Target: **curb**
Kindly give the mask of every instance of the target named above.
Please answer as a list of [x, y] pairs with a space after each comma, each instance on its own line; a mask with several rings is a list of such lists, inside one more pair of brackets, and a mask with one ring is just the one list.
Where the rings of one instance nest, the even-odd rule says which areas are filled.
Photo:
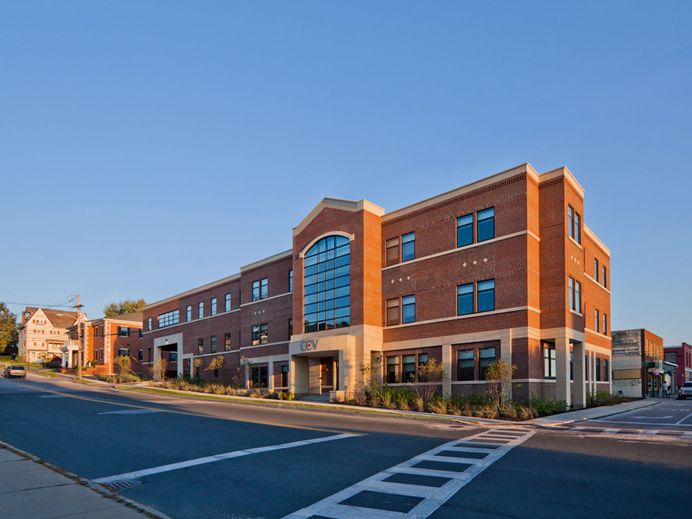
[[118, 494], [106, 487], [50, 463], [32, 454], [17, 448], [5, 442], [0, 440], [0, 448], [7, 450], [45, 467], [52, 471], [62, 475], [80, 485], [88, 488], [102, 496], [131, 508], [151, 518], [160, 519], [172, 519], [171, 517], [159, 511]]

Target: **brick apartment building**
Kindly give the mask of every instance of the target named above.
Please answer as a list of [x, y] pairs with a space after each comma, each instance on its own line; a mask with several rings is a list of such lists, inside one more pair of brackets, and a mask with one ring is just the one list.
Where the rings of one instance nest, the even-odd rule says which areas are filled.
[[[163, 355], [173, 354], [177, 375], [199, 375], [205, 379], [290, 390], [298, 394], [330, 393], [336, 399], [352, 395], [373, 366], [388, 384], [430, 383], [418, 379], [419, 367], [435, 358], [446, 367], [440, 390], [452, 395], [472, 394], [485, 390], [485, 369], [497, 358], [517, 366], [513, 386], [514, 398], [559, 398], [583, 407], [588, 392], [610, 389], [610, 251], [584, 223], [584, 190], [566, 167], [541, 174], [525, 164], [389, 213], [371, 202], [325, 198], [294, 228], [292, 249], [241, 268], [239, 273], [149, 305], [144, 309], [144, 361], [156, 364]], [[209, 370], [209, 361], [220, 356], [225, 360], [222, 369]]]
[[632, 329], [612, 331], [612, 376], [613, 380], [612, 389], [615, 394], [621, 394], [626, 397], [639, 398], [647, 396], [661, 395], [661, 386], [664, 380], [664, 343], [661, 337], [646, 329]]
[[68, 335], [68, 329], [75, 321], [77, 317], [76, 312], [32, 307], [26, 307], [23, 313], [18, 338], [18, 355], [29, 362], [47, 362], [71, 359], [76, 353], [72, 353], [67, 349]]
[[675, 364], [674, 375], [674, 379], [671, 381], [674, 388], [678, 388], [685, 382], [692, 382], [692, 345], [683, 342], [678, 346], [665, 346], [664, 351], [664, 360], [671, 364]]
[[[75, 324], [68, 329], [70, 349], [76, 351], [83, 350], [83, 366], [95, 368], [106, 373], [113, 373], [115, 368], [115, 358], [120, 355], [129, 356], [132, 363], [132, 369], [141, 372], [145, 370], [143, 362], [144, 357], [142, 323], [143, 316], [142, 312], [136, 312], [112, 317], [104, 317]], [[76, 361], [68, 367], [76, 365]]]

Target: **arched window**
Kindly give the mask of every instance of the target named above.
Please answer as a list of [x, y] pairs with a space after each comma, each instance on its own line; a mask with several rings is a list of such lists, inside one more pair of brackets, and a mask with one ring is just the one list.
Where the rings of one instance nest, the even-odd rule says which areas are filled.
[[304, 259], [304, 333], [349, 326], [350, 322], [350, 240], [346, 237], [334, 235], [325, 237], [316, 242], [305, 254]]

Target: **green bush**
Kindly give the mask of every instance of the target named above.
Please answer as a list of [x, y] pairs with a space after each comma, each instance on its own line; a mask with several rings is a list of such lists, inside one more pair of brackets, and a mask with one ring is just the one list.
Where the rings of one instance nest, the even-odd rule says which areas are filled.
[[536, 416], [546, 416], [567, 411], [568, 407], [566, 401], [556, 400], [546, 400], [535, 398], [530, 400], [529, 407], [532, 408]]

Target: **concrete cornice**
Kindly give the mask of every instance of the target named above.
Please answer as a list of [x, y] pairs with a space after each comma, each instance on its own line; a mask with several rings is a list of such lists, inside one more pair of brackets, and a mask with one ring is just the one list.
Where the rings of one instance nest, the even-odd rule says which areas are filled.
[[241, 267], [241, 274], [247, 271], [255, 269], [260, 267], [292, 256], [292, 249], [287, 250], [254, 262]]
[[610, 258], [611, 254], [610, 250], [590, 228], [584, 224], [583, 226], [585, 234], [588, 235], [591, 240]]
[[149, 304], [144, 307], [144, 311], [157, 306], [189, 296], [204, 291], [209, 290], [235, 280], [240, 279], [240, 274], [237, 273], [209, 283], [177, 294]]
[[357, 201], [328, 197], [324, 197], [297, 226], [293, 228], [293, 235], [295, 236], [301, 233], [305, 228], [323, 209], [328, 208], [352, 212], [365, 211], [369, 212], [381, 217], [385, 211], [383, 208], [367, 200], [363, 199]]
[[566, 166], [562, 166], [553, 170], [543, 173], [539, 175], [539, 184], [558, 178], [562, 177], [571, 184], [574, 189], [579, 193], [582, 198], [584, 197], [584, 189], [571, 172]]

